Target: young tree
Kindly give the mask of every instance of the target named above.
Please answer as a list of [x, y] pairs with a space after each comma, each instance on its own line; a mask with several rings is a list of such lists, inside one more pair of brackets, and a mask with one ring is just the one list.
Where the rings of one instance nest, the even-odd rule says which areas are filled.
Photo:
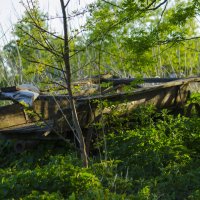
[[[75, 102], [72, 90], [71, 79], [71, 75], [72, 71], [70, 63], [71, 54], [77, 53], [70, 49], [70, 44], [71, 38], [69, 38], [69, 32], [67, 10], [70, 0], [66, 1], [60, 0], [60, 6], [62, 15], [63, 27], [63, 35], [55, 33], [54, 31], [48, 29], [48, 26], [44, 23], [49, 19], [47, 15], [43, 15], [39, 10], [39, 8], [37, 0], [26, 0], [23, 4], [25, 8], [25, 15], [23, 19], [16, 25], [14, 33], [17, 37], [17, 46], [19, 50], [22, 57], [22, 62], [26, 69], [36, 71], [41, 74], [43, 72], [48, 73], [55, 70], [62, 73], [61, 79], [65, 81], [65, 87], [67, 91], [71, 113], [72, 119], [72, 123], [71, 127], [73, 132], [78, 135], [78, 138], [83, 166], [86, 167], [88, 166], [88, 159], [86, 151], [86, 147], [82, 131], [79, 122], [76, 110]], [[14, 52], [16, 46], [12, 49]], [[27, 69], [26, 66], [30, 66]], [[53, 75], [54, 78], [57, 77]]]
[[64, 40], [64, 49], [63, 54], [62, 54], [65, 66], [66, 78], [66, 83], [69, 96], [70, 107], [72, 112], [73, 124], [76, 131], [78, 135], [80, 146], [81, 154], [84, 166], [87, 167], [88, 165], [87, 155], [86, 150], [86, 146], [85, 144], [83, 135], [79, 122], [75, 106], [75, 102], [74, 100], [72, 91], [71, 86], [71, 75], [70, 56], [69, 42], [68, 29], [68, 25], [66, 12], [66, 8], [69, 2], [65, 3], [64, 0], [60, 0], [61, 7], [62, 11], [63, 19]]

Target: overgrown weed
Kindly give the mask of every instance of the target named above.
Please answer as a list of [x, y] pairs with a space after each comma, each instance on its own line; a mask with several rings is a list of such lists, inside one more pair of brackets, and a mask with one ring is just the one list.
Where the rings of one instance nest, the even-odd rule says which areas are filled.
[[[113, 109], [113, 114], [104, 118], [105, 126], [105, 136], [102, 141], [100, 136], [96, 146], [103, 151], [107, 151], [107, 159], [105, 160], [97, 156], [94, 158], [90, 158], [90, 166], [87, 170], [82, 168], [80, 159], [72, 148], [66, 147], [58, 148], [52, 144], [46, 145], [39, 145], [36, 149], [19, 154], [15, 154], [11, 148], [11, 143], [1, 141], [0, 176], [0, 195], [1, 199], [87, 199], [93, 199], [97, 200], [106, 199], [110, 200], [125, 199], [149, 199], [178, 200], [187, 199], [194, 200], [199, 199], [200, 181], [199, 177], [200, 167], [199, 147], [200, 139], [200, 118], [194, 115], [189, 118], [184, 116], [178, 115], [174, 116], [169, 114], [168, 111], [156, 112], [155, 108], [150, 106], [139, 108], [132, 113], [121, 118], [116, 115], [117, 110]], [[97, 132], [101, 132], [101, 123], [96, 126]], [[104, 139], [106, 140], [107, 146], [106, 150], [104, 148]]]

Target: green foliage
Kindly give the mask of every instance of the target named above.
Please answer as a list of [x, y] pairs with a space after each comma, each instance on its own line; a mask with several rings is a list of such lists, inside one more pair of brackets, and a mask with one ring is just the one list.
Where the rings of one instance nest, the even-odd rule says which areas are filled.
[[[199, 58], [198, 52], [199, 46], [198, 32], [199, 28], [196, 19], [199, 8], [199, 2], [195, 0], [181, 1], [165, 4], [156, 9], [154, 9], [164, 1], [157, 1], [153, 4], [149, 1], [140, 0], [136, 2], [127, 0], [107, 1], [101, 1], [100, 0], [85, 8], [89, 13], [86, 26], [81, 27], [84, 31], [80, 30], [72, 30], [68, 33], [72, 39], [70, 39], [70, 60], [72, 68], [72, 78], [76, 79], [108, 72], [123, 77], [142, 75], [140, 76], [155, 76], [166, 77], [175, 71], [178, 77], [186, 77], [191, 75], [198, 74]], [[59, 81], [62, 73], [62, 51], [63, 41], [60, 36], [54, 37], [55, 33], [48, 34], [48, 13], [41, 12], [36, 0], [30, 11], [27, 10], [20, 21], [14, 25], [13, 35], [16, 39], [10, 41], [4, 46], [1, 59], [6, 60], [6, 64], [2, 63], [0, 69], [4, 75], [2, 78], [7, 80], [12, 77], [14, 83], [17, 84], [23, 81], [33, 82], [43, 85], [39, 82], [50, 82], [53, 78]], [[47, 50], [50, 46], [52, 50], [51, 54]], [[7, 83], [2, 80], [2, 85]], [[79, 31], [83, 33], [83, 35], [78, 34]]]
[[[116, 172], [114, 173], [121, 173], [123, 177], [128, 177], [132, 187], [127, 192], [133, 191], [138, 199], [157, 199], [162, 196], [162, 199], [183, 199], [191, 194], [191, 199], [193, 196], [198, 195], [198, 191], [192, 195], [192, 191], [198, 190], [200, 186], [200, 181], [197, 179], [198, 175], [200, 161], [198, 157], [199, 149], [200, 119], [196, 117], [192, 118], [187, 118], [179, 115], [175, 117], [164, 111], [160, 115], [155, 115], [152, 119], [152, 109], [146, 109], [146, 118], [144, 112], [140, 115], [146, 120], [141, 120], [140, 122], [143, 126], [136, 126], [136, 128], [132, 130], [118, 130], [118, 132], [110, 133], [107, 138], [107, 147], [110, 159], [119, 160]], [[146, 196], [144, 198], [140, 195]]]
[[[32, 1], [31, 7], [29, 1], [29, 7], [22, 2], [22, 3], [26, 10], [19, 21], [15, 25], [12, 33], [15, 39], [7, 43], [3, 48], [4, 57], [6, 58], [6, 63], [9, 67], [8, 73], [10, 78], [14, 79], [14, 84], [20, 84], [23, 82], [39, 82], [43, 79], [48, 78], [52, 78], [53, 75], [55, 79], [56, 78], [61, 76], [60, 71], [56, 70], [62, 61], [61, 57], [58, 53], [62, 47], [62, 42], [48, 33], [48, 28], [47, 21], [48, 17], [46, 13], [41, 12], [38, 5], [38, 1]], [[52, 52], [48, 51], [48, 49], [52, 49]]]
[[[41, 193], [47, 191], [52, 194], [45, 195], [45, 197], [49, 195], [49, 198], [58, 195], [58, 191], [63, 194], [65, 198], [72, 194], [74, 192], [76, 196], [81, 196], [86, 193], [89, 189], [93, 188], [97, 188], [102, 187], [98, 179], [86, 169], [81, 169], [80, 167], [72, 166], [71, 159], [68, 155], [68, 157], [59, 156], [51, 157], [48, 163], [42, 167], [37, 165], [33, 170], [27, 169], [16, 170], [2, 169], [0, 174], [1, 174], [0, 178], [1, 182], [0, 189], [0, 195], [2, 199], [20, 198], [28, 196], [29, 198], [33, 195], [42, 195]], [[32, 191], [38, 191], [36, 192], [32, 193]]]
[[200, 199], [200, 190], [198, 190], [194, 191], [191, 195], [189, 195], [188, 199], [191, 200], [196, 200]]
[[111, 191], [120, 194], [125, 194], [130, 191], [131, 191], [132, 187], [132, 184], [128, 178], [126, 179], [124, 179], [119, 173], [118, 175], [117, 167], [120, 162], [121, 161], [115, 160], [111, 160], [109, 161], [102, 161], [99, 163], [95, 163], [92, 167], [91, 165], [92, 170], [98, 177], [101, 181], [104, 186], [105, 187]]
[[[100, 154], [107, 154], [107, 160], [103, 160], [98, 157], [90, 158], [91, 163], [89, 169], [82, 169], [80, 160], [73, 151], [63, 147], [59, 150], [53, 145], [40, 145], [32, 151], [25, 152], [20, 155], [13, 152], [11, 142], [0, 141], [0, 199], [85, 199], [105, 200], [130, 199], [161, 199], [165, 200], [200, 199], [200, 181], [199, 177], [200, 165], [199, 155], [200, 151], [200, 119], [195, 115], [190, 118], [178, 115], [173, 117], [165, 110], [158, 114], [153, 106], [143, 107], [122, 115], [122, 111], [126, 110], [127, 103], [119, 105], [104, 101], [99, 104], [100, 116], [102, 108], [106, 114], [106, 108], [110, 109], [109, 115], [104, 115], [103, 120], [95, 124], [101, 139], [96, 145], [102, 150]], [[199, 73], [199, 40], [184, 40], [197, 35], [198, 26], [194, 19], [199, 10], [199, 1], [176, 1], [170, 5], [164, 5], [157, 9], [153, 8], [164, 1], [157, 1], [148, 8], [150, 1], [140, 0], [136, 2], [131, 0], [115, 1], [99, 1], [89, 6], [90, 15], [87, 20], [87, 33], [81, 37], [74, 37], [75, 41], [70, 41], [70, 57], [73, 70], [71, 75], [75, 78], [95, 75], [102, 71], [115, 73], [119, 76], [139, 75], [144, 76], [167, 76], [174, 71], [180, 76], [186, 76]], [[0, 72], [6, 74], [2, 77], [1, 85], [5, 85], [7, 80], [11, 77], [16, 81], [12, 83], [20, 83], [22, 78], [27, 81], [44, 82], [54, 79], [60, 81], [61, 73], [56, 68], [61, 69], [63, 64], [61, 59], [62, 41], [37, 28], [47, 29], [47, 16], [38, 9], [37, 4], [29, 12], [25, 12], [21, 20], [15, 25], [13, 34], [16, 39], [5, 45], [2, 52]], [[191, 98], [190, 103], [199, 103], [199, 93]], [[126, 92], [134, 89], [135, 82], [125, 88]], [[45, 50], [49, 46], [53, 47], [53, 55]], [[78, 87], [73, 90], [79, 92], [80, 88]], [[3, 61], [6, 57], [6, 68]], [[108, 87], [108, 83], [100, 85]]]
[[64, 200], [64, 197], [58, 192], [50, 193], [46, 191], [45, 191], [42, 193], [41, 193], [37, 191], [32, 191], [31, 194], [28, 195], [23, 198], [20, 198], [20, 200], [39, 200], [37, 199], [44, 200], [56, 200], [54, 199]]
[[[196, 116], [190, 118], [178, 115], [174, 116], [169, 114], [168, 111], [156, 112], [155, 108], [151, 106], [147, 106], [136, 109], [131, 116], [120, 119], [117, 115], [119, 111], [114, 109], [110, 116], [110, 121], [106, 120], [106, 126], [113, 125], [109, 129], [105, 129], [107, 134], [104, 138], [106, 141], [106, 149], [104, 149], [104, 141], [98, 143], [102, 150], [101, 154], [107, 152], [107, 160], [103, 160], [98, 157], [90, 158], [90, 166], [87, 170], [81, 167], [81, 161], [76, 155], [73, 148], [61, 146], [58, 148], [56, 144], [40, 145], [35, 149], [31, 151], [25, 151], [22, 155], [17, 154], [12, 151], [12, 143], [2, 141], [0, 147], [1, 152], [0, 165], [0, 195], [1, 199], [69, 199], [73, 200], [78, 199], [92, 199], [99, 200], [104, 199], [108, 200], [127, 199], [145, 200], [150, 199], [176, 200], [189, 199], [195, 200], [199, 198], [199, 194], [200, 182], [199, 177], [200, 163], [199, 154], [200, 150], [199, 146], [200, 138], [200, 118]], [[105, 102], [105, 106], [108, 106], [108, 102]], [[130, 120], [132, 120], [130, 127]], [[99, 122], [99, 129], [101, 125]]]
[[[104, 199], [105, 200], [120, 200], [131, 199], [131, 196], [124, 195], [126, 194], [120, 195], [115, 193], [111, 193], [108, 189], [103, 190], [101, 189], [94, 189], [89, 191], [88, 192], [88, 193], [84, 195], [81, 199], [82, 200], [100, 200]], [[68, 198], [71, 200], [75, 200], [76, 199], [72, 199]]]
[[192, 93], [191, 97], [190, 98], [187, 103], [187, 104], [194, 103], [199, 103], [200, 101], [200, 93]]
[[[156, 1], [154, 5], [147, 1], [125, 1], [99, 1], [95, 4], [92, 4], [90, 10], [91, 16], [88, 20], [88, 26], [90, 39], [95, 41], [96, 46], [103, 48], [101, 63], [105, 66], [110, 65], [110, 63], [114, 63], [113, 68], [119, 70], [125, 77], [127, 72], [135, 76], [137, 72], [152, 76], [169, 76], [170, 73], [175, 72], [179, 75], [179, 73], [184, 72], [184, 76], [197, 73], [198, 57], [198, 40], [184, 41], [185, 39], [192, 38], [196, 35], [198, 36], [198, 25], [195, 18], [198, 12], [199, 4], [195, 1], [177, 1], [167, 4], [167, 3], [156, 9], [154, 9], [156, 6], [161, 5], [164, 1]], [[105, 58], [109, 56], [109, 60]]]

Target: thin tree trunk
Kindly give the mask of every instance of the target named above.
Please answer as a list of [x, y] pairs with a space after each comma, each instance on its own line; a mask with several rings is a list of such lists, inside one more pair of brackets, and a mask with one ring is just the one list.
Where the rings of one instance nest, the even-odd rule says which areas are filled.
[[85, 143], [83, 135], [79, 122], [75, 106], [75, 102], [73, 96], [71, 86], [71, 74], [70, 63], [69, 50], [68, 33], [68, 29], [66, 11], [66, 7], [64, 3], [64, 0], [60, 0], [61, 7], [63, 16], [63, 20], [64, 36], [64, 50], [63, 55], [66, 73], [66, 82], [68, 91], [70, 106], [72, 114], [73, 124], [74, 128], [78, 135], [80, 144], [81, 157], [83, 162], [83, 166], [86, 167], [88, 167], [88, 161], [87, 156]]

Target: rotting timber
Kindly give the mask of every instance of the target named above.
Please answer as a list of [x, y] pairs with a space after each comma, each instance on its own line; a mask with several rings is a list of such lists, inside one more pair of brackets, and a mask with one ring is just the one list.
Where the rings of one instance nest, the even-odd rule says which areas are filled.
[[[32, 108], [28, 110], [22, 105], [16, 102], [10, 105], [0, 107], [0, 138], [3, 139], [32, 140], [56, 140], [66, 136], [66, 134], [71, 134], [70, 120], [71, 120], [70, 110], [67, 95], [57, 95], [55, 96], [42, 94], [38, 97], [34, 103]], [[196, 82], [200, 82], [200, 77], [192, 78], [176, 80], [171, 81], [170, 79], [165, 81], [170, 81], [159, 85], [155, 85], [150, 87], [135, 89], [133, 91], [125, 92], [115, 92], [109, 93], [102, 91], [101, 95], [83, 96], [75, 96], [77, 112], [81, 127], [84, 129], [89, 127], [93, 123], [99, 120], [103, 114], [108, 114], [112, 111], [109, 106], [99, 110], [98, 103], [100, 101], [107, 101], [114, 104], [118, 104], [117, 109], [124, 109], [123, 105], [126, 105], [124, 112], [131, 112], [140, 105], [153, 104], [159, 109], [165, 108], [170, 109], [177, 109], [182, 107], [186, 102], [190, 93], [189, 84]], [[118, 89], [121, 84], [128, 84], [134, 80], [126, 79], [105, 79], [100, 82], [113, 82], [113, 90]], [[151, 82], [156, 82], [152, 78]], [[5, 99], [0, 96], [1, 100]]]

